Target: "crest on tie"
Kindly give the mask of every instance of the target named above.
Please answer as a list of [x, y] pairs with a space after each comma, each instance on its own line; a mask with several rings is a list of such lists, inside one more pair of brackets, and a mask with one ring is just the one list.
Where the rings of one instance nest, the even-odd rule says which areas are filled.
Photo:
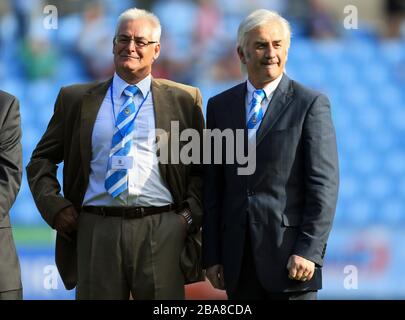
[[253, 124], [256, 124], [257, 122], [257, 118], [256, 114], [253, 114], [251, 120]]

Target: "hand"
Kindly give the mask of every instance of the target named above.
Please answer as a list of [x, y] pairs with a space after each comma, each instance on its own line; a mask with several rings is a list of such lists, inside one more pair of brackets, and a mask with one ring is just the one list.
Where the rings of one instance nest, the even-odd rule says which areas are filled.
[[292, 255], [289, 259], [287, 264], [287, 268], [289, 271], [289, 278], [295, 280], [303, 281], [307, 281], [311, 280], [314, 274], [315, 268], [315, 264], [311, 261], [297, 255]]
[[70, 241], [72, 240], [70, 236], [67, 234], [69, 234], [77, 230], [77, 221], [78, 215], [74, 207], [70, 206], [61, 210], [61, 211], [56, 214], [54, 221], [54, 227], [61, 236], [67, 240]]
[[181, 218], [182, 223], [185, 227], [186, 229], [188, 225], [186, 218], [181, 214], [177, 214], [180, 216], [181, 216], [182, 220]]
[[225, 288], [224, 277], [223, 270], [223, 266], [218, 264], [208, 268], [206, 271], [206, 275], [208, 279], [214, 288], [222, 290], [226, 289]]
[[190, 223], [192, 223], [192, 217], [190, 209], [186, 208], [184, 208], [181, 212], [177, 213], [182, 217], [182, 222], [184, 226], [184, 238], [186, 238], [190, 227]]
[[179, 214], [178, 215], [180, 216], [181, 222], [184, 228], [183, 238], [186, 239], [187, 235], [188, 227], [188, 223], [186, 219], [183, 215]]

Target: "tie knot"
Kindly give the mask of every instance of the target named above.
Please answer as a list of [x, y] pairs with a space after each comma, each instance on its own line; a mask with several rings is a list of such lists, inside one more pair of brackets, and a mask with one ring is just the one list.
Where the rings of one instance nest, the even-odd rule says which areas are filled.
[[134, 85], [131, 85], [127, 86], [124, 90], [124, 94], [129, 97], [132, 97], [136, 95], [139, 91], [138, 87]]
[[262, 89], [258, 89], [253, 92], [253, 98], [257, 101], [261, 103], [261, 102], [265, 97], [266, 95], [264, 90]]

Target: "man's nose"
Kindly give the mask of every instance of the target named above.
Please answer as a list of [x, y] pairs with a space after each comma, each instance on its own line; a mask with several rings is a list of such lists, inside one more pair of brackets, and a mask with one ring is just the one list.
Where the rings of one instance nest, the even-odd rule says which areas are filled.
[[265, 51], [265, 56], [268, 58], [274, 58], [276, 56], [275, 53], [276, 52], [274, 47], [271, 45], [269, 45]]
[[134, 39], [131, 39], [127, 45], [126, 49], [131, 52], [134, 52], [136, 49], [136, 47]]

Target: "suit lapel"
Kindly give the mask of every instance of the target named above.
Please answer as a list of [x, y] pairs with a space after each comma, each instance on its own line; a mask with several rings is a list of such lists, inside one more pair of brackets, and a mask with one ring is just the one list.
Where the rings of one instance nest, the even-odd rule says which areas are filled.
[[271, 129], [285, 110], [292, 100], [292, 95], [291, 80], [284, 74], [276, 90], [275, 91], [270, 103], [257, 132], [256, 141], [256, 146], [262, 141], [264, 137]]
[[[230, 111], [234, 125], [234, 129], [243, 129], [244, 137], [244, 141], [243, 145], [244, 149], [244, 155], [248, 154], [248, 145], [247, 143], [248, 139], [246, 123], [246, 119], [245, 98], [247, 90], [247, 86], [246, 81], [237, 86], [233, 92], [232, 97], [230, 101]], [[236, 137], [236, 131], [235, 133], [235, 139]]]
[[[232, 97], [231, 102], [230, 100], [231, 113], [235, 129], [245, 129], [246, 132], [246, 119], [245, 100], [246, 90], [247, 92], [246, 82], [244, 82], [237, 86], [234, 91]], [[247, 137], [247, 134], [244, 135]]]
[[170, 129], [173, 112], [172, 107], [173, 109], [174, 103], [173, 98], [170, 94], [169, 88], [165, 87], [161, 84], [156, 81], [157, 80], [152, 79], [152, 90], [153, 102], [155, 118], [155, 127], [161, 129], [165, 130], [166, 132], [170, 132]]
[[[170, 141], [171, 121], [178, 120], [175, 115], [176, 113], [174, 108], [176, 104], [173, 98], [173, 95], [170, 94], [170, 88], [166, 86], [161, 84], [157, 80], [152, 79], [152, 92], [153, 102], [155, 121], [155, 128], [158, 129], [164, 130], [166, 136], [161, 132], [156, 132], [156, 138], [160, 140], [167, 141], [167, 145], [164, 143], [160, 145], [161, 149], [157, 152], [163, 152], [162, 148], [167, 148], [166, 151], [170, 158], [171, 149], [170, 146]], [[169, 182], [166, 176], [167, 170], [167, 164], [163, 163], [159, 160], [159, 168], [161, 176], [169, 186]]]
[[92, 144], [91, 146], [92, 133], [95, 121], [100, 108], [109, 87], [111, 83], [112, 79], [103, 82], [91, 89], [84, 95], [81, 110], [80, 138], [80, 152], [83, 168], [84, 177], [87, 184], [89, 175], [90, 167]]

